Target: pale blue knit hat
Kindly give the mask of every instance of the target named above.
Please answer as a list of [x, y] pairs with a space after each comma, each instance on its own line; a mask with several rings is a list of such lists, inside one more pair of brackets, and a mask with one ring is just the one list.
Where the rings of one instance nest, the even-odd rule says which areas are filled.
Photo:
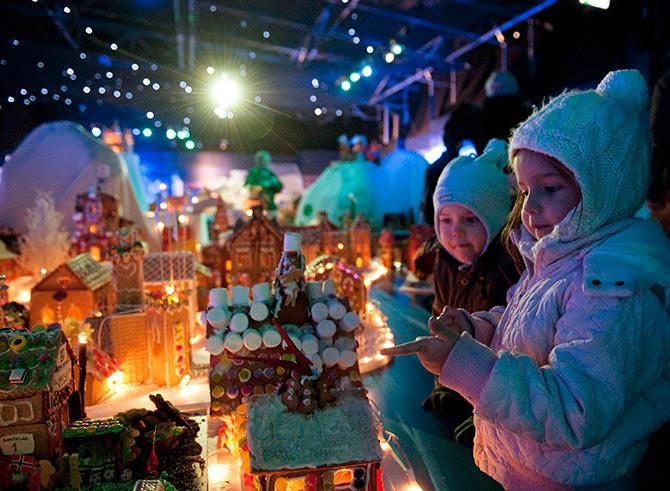
[[507, 143], [497, 139], [492, 139], [488, 143], [481, 156], [474, 158], [467, 156], [461, 156], [454, 159], [447, 165], [440, 175], [433, 196], [435, 215], [435, 228], [439, 239], [439, 226], [438, 215], [442, 207], [448, 204], [460, 204], [471, 210], [479, 219], [485, 227], [487, 234], [486, 248], [503, 228], [511, 208], [511, 191], [507, 176], [503, 171], [507, 163]]

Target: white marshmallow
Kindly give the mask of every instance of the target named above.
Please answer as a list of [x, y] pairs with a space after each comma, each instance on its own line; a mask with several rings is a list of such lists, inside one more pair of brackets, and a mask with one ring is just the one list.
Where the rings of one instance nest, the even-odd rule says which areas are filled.
[[209, 301], [208, 303], [210, 307], [220, 307], [227, 308], [228, 304], [228, 292], [227, 288], [214, 288], [209, 291]]
[[327, 348], [333, 346], [333, 342], [332, 338], [329, 338], [325, 339], [319, 339], [319, 352], [321, 352]]
[[337, 300], [330, 300], [327, 305], [328, 305], [328, 310], [330, 317], [337, 320], [341, 319], [345, 316], [347, 311], [345, 306]]
[[270, 285], [267, 281], [263, 283], [260, 283], [253, 286], [252, 289], [253, 298], [254, 302], [266, 302], [271, 298], [271, 294]]
[[269, 326], [262, 330], [262, 338], [264, 346], [268, 348], [274, 348], [280, 345], [282, 341], [281, 336], [275, 328]]
[[[298, 350], [301, 350], [302, 346], [301, 339], [295, 334], [289, 334], [289, 337]], [[282, 345], [286, 345], [285, 341]]]
[[257, 330], [253, 329], [247, 329], [243, 334], [243, 343], [246, 348], [250, 351], [254, 351], [258, 349], [262, 346], [262, 338], [260, 334]]
[[243, 286], [238, 286], [231, 287], [231, 304], [237, 306], [249, 306], [249, 287]]
[[360, 324], [360, 320], [358, 315], [354, 312], [347, 312], [342, 318], [339, 323], [342, 330], [346, 332], [350, 332], [356, 329]]
[[213, 308], [208, 310], [206, 316], [207, 320], [212, 327], [217, 328], [223, 328], [227, 326], [230, 320], [229, 315], [227, 312], [218, 308]]
[[356, 351], [356, 343], [355, 339], [349, 336], [341, 336], [334, 340], [333, 345], [342, 351], [347, 350]]
[[199, 322], [202, 326], [206, 326], [207, 324], [207, 311], [202, 311], [199, 316]]
[[321, 298], [322, 294], [321, 283], [317, 281], [309, 281], [305, 283], [309, 302], [314, 302]]
[[324, 364], [327, 367], [331, 367], [338, 363], [340, 355], [339, 349], [332, 347], [328, 347], [320, 354]]
[[345, 350], [340, 352], [340, 356], [338, 362], [338, 367], [344, 370], [349, 368], [353, 366], [357, 361], [357, 356], [356, 352], [349, 350]]
[[235, 332], [228, 332], [225, 337], [224, 342], [225, 348], [233, 353], [235, 353], [242, 349], [243, 345], [243, 340], [241, 335]]
[[266, 304], [258, 302], [256, 302], [251, 305], [250, 314], [251, 318], [256, 321], [261, 321], [266, 319], [269, 314], [269, 310]]
[[323, 282], [322, 291], [323, 296], [327, 297], [333, 295], [331, 296], [336, 296], [336, 291], [334, 282], [332, 279], [328, 279]]
[[321, 358], [318, 354], [306, 354], [307, 358], [312, 362], [311, 370], [314, 375], [319, 375], [322, 373], [323, 369], [323, 361]]
[[314, 354], [318, 353], [319, 349], [319, 345], [318, 340], [314, 335], [307, 333], [302, 336], [301, 342], [302, 344], [302, 349], [305, 354]]
[[244, 332], [248, 328], [249, 324], [249, 319], [246, 314], [241, 312], [237, 312], [239, 313], [234, 314], [230, 321], [230, 329], [235, 332], [240, 333]]
[[212, 355], [219, 355], [224, 349], [224, 341], [222, 337], [218, 335], [213, 335], [208, 338], [205, 345], [205, 349]]
[[287, 232], [284, 234], [283, 251], [292, 251], [299, 252], [301, 249], [301, 234], [294, 232]]
[[316, 332], [319, 337], [323, 339], [327, 339], [332, 338], [336, 331], [336, 327], [333, 321], [329, 320], [330, 319], [326, 319], [319, 322], [316, 327]]
[[319, 302], [313, 304], [311, 308], [311, 313], [312, 319], [316, 322], [326, 319], [328, 316], [328, 307], [323, 303]]

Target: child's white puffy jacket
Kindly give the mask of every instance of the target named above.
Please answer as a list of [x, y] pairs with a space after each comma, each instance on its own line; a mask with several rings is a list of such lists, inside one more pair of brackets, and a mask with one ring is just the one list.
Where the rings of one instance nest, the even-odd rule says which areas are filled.
[[509, 303], [501, 316], [500, 310], [473, 314], [492, 322], [491, 332], [476, 331], [476, 340], [464, 333], [442, 369], [439, 382], [462, 393], [475, 406], [475, 459], [478, 466], [509, 489], [551, 488], [564, 489], [559, 485], [580, 486], [609, 482], [634, 470], [647, 446], [648, 436], [670, 417], [670, 321], [664, 305], [670, 283], [670, 243], [656, 223], [639, 219], [625, 219], [602, 227], [588, 237], [563, 243], [555, 233], [536, 242], [523, 230], [515, 239], [528, 268], [508, 293]]

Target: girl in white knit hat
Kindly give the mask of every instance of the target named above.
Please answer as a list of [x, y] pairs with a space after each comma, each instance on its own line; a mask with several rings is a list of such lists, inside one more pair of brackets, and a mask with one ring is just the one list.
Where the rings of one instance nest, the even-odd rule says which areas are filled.
[[[507, 176], [503, 170], [507, 165], [507, 144], [501, 140], [491, 140], [480, 157], [461, 156], [454, 159], [444, 168], [439, 178], [433, 195], [435, 232], [440, 245], [434, 265], [433, 274], [435, 297], [432, 308], [434, 317], [451, 312], [463, 312], [486, 311], [496, 306], [505, 304], [506, 290], [519, 279], [520, 270], [501, 242], [501, 232], [512, 205], [511, 190]], [[436, 413], [454, 427], [454, 435], [457, 441], [471, 446], [474, 433], [472, 425], [472, 406], [456, 392], [436, 383], [435, 388], [423, 403], [423, 408]]]
[[493, 311], [471, 316], [472, 329], [458, 336], [456, 330], [462, 328], [461, 317], [443, 316], [434, 327], [435, 335], [387, 350], [390, 355], [417, 353], [424, 367], [438, 375], [440, 382], [462, 394], [475, 408], [475, 460], [479, 467], [509, 489], [626, 489], [634, 486], [631, 476], [647, 447], [649, 435], [670, 418], [670, 323], [667, 310], [670, 297], [670, 243], [656, 223], [632, 216], [644, 201], [649, 173], [647, 114], [648, 94], [646, 83], [636, 70], [610, 72], [595, 90], [563, 93], [532, 115], [512, 135], [509, 156], [522, 194], [511, 218], [512, 237], [527, 266], [519, 282], [508, 292], [509, 304], [501, 315]]

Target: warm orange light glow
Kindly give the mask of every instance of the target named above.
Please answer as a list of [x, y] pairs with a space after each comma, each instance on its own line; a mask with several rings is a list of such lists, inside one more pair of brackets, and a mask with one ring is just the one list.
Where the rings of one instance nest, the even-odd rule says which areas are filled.
[[248, 217], [251, 217], [253, 215], [253, 211], [251, 209], [247, 209], [246, 212], [245, 212]]
[[176, 290], [175, 286], [173, 284], [169, 284], [165, 286], [165, 292], [168, 296], [174, 294]]
[[344, 248], [344, 244], [341, 242], [337, 244], [337, 249], [339, 250], [343, 250]]
[[46, 275], [47, 271], [47, 269], [45, 268], [40, 268], [40, 272], [42, 275]]
[[162, 232], [165, 226], [165, 224], [163, 222], [159, 221], [156, 225], [157, 228], [159, 232]]
[[87, 344], [87, 336], [85, 332], [80, 332], [78, 335], [78, 343], [81, 344]]
[[107, 384], [111, 390], [117, 393], [123, 392], [125, 389], [123, 382], [123, 374], [121, 370], [117, 370], [111, 375], [107, 379]]
[[101, 259], [101, 252], [100, 247], [96, 246], [92, 246], [89, 251], [90, 254], [92, 258], [96, 261], [100, 261]]

